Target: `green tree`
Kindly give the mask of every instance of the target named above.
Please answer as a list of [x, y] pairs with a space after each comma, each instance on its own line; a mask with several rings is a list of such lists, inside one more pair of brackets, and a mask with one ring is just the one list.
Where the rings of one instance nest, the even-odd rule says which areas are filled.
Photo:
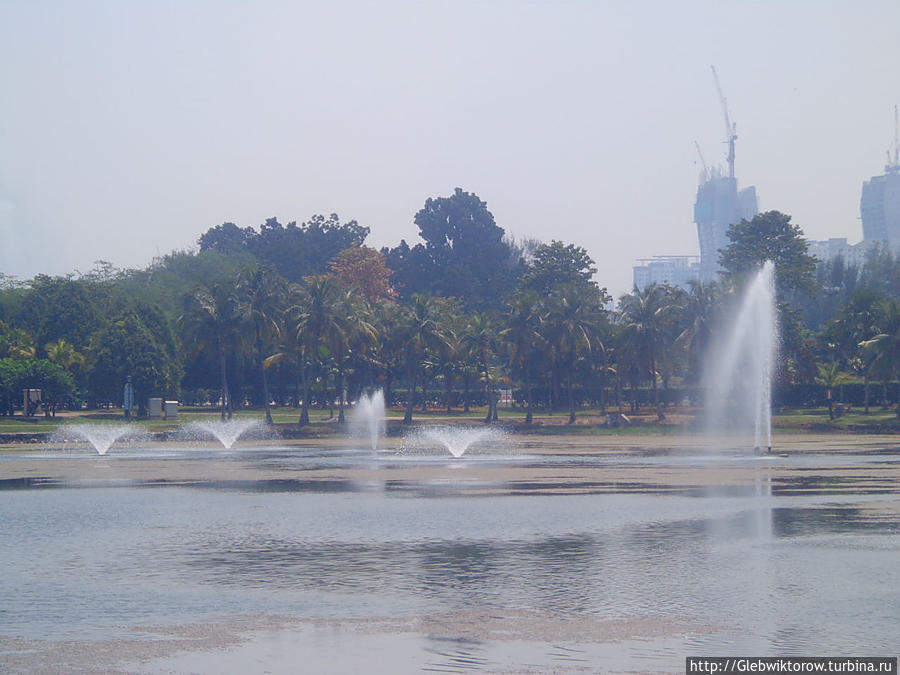
[[67, 371], [73, 366], [82, 364], [86, 361], [84, 355], [76, 351], [73, 345], [64, 339], [60, 338], [54, 342], [46, 344], [44, 348], [49, 360], [61, 366]]
[[264, 346], [279, 336], [280, 326], [279, 320], [284, 308], [286, 288], [284, 280], [273, 271], [263, 267], [247, 268], [238, 279], [236, 290], [237, 294], [237, 311], [242, 321], [252, 327], [256, 356], [261, 378], [266, 421], [272, 425], [267, 369], [264, 364], [268, 353]]
[[852, 381], [852, 378], [846, 373], [839, 370], [839, 363], [835, 361], [830, 363], [818, 365], [818, 375], [815, 379], [816, 383], [824, 387], [830, 420], [834, 420], [833, 401], [833, 390], [841, 385]]
[[28, 364], [22, 359], [4, 357], [0, 357], [0, 415], [7, 416], [13, 416], [16, 404], [22, 401], [22, 380]]
[[549, 244], [542, 244], [533, 251], [533, 259], [528, 265], [520, 281], [520, 287], [525, 290], [534, 292], [545, 296], [560, 286], [577, 286], [591, 283], [596, 270], [594, 263], [584, 248], [571, 244], [566, 245], [559, 241], [554, 240]]
[[441, 329], [439, 304], [436, 299], [422, 295], [415, 295], [411, 306], [403, 307], [400, 324], [398, 328], [404, 356], [407, 385], [407, 402], [404, 423], [411, 423], [413, 418], [414, 397], [416, 383], [422, 363], [429, 350], [437, 352], [447, 347], [447, 340]]
[[744, 277], [760, 268], [768, 259], [775, 264], [776, 287], [780, 297], [797, 289], [811, 294], [817, 288], [815, 279], [816, 259], [807, 253], [808, 244], [799, 225], [791, 223], [791, 216], [775, 211], [770, 211], [756, 215], [751, 221], [743, 220], [728, 229], [730, 244], [720, 252], [719, 263], [725, 268], [727, 277], [741, 285]]
[[30, 359], [35, 357], [36, 353], [33, 337], [25, 330], [21, 328], [11, 328], [0, 320], [0, 358], [25, 359]]
[[490, 368], [498, 346], [497, 334], [492, 318], [485, 313], [479, 313], [471, 316], [463, 333], [462, 341], [471, 351], [477, 360], [478, 366], [484, 380], [488, 409], [485, 419], [485, 423], [490, 423], [497, 418], [497, 402]]
[[97, 284], [71, 278], [38, 275], [30, 283], [30, 288], [25, 297], [20, 311], [15, 321], [17, 326], [26, 330], [34, 337], [36, 345], [42, 346], [62, 337], [73, 344], [76, 350], [82, 350], [87, 346], [90, 336], [104, 322], [103, 311], [104, 296]]
[[541, 327], [544, 317], [540, 301], [541, 297], [538, 293], [531, 291], [521, 291], [508, 300], [508, 312], [506, 324], [499, 334], [502, 341], [506, 344], [509, 364], [514, 373], [518, 374], [526, 391], [526, 423], [531, 424], [533, 420], [533, 390], [535, 381], [538, 375], [537, 371], [542, 359], [542, 348], [546, 346], [541, 333]]
[[227, 365], [229, 354], [239, 344], [241, 335], [240, 328], [241, 324], [238, 301], [232, 284], [221, 282], [208, 287], [203, 286], [186, 296], [184, 302], [184, 313], [178, 318], [187, 338], [186, 343], [194, 345], [196, 351], [207, 351], [216, 354], [220, 378], [221, 390], [221, 417], [231, 419], [233, 412], [233, 404], [228, 382]]
[[693, 281], [686, 296], [681, 318], [683, 327], [676, 340], [676, 345], [685, 350], [687, 358], [687, 381], [695, 383], [699, 381], [708, 355], [716, 319], [716, 312], [718, 305], [718, 286], [714, 284], [703, 284]]
[[62, 406], [66, 405], [74, 399], [76, 391], [74, 380], [62, 367], [45, 359], [33, 359], [26, 362], [21, 378], [18, 382], [18, 389], [41, 389], [41, 405], [47, 418], [54, 416], [57, 409]]
[[445, 297], [458, 297], [467, 311], [481, 311], [498, 308], [503, 298], [513, 290], [517, 276], [521, 271], [521, 261], [514, 248], [504, 241], [504, 230], [497, 225], [485, 202], [476, 195], [457, 188], [450, 197], [429, 198], [422, 209], [414, 217], [424, 243], [411, 248], [404, 242], [387, 252], [387, 265], [396, 272], [395, 277], [403, 297], [409, 300], [414, 293]]
[[621, 298], [619, 308], [624, 324], [624, 337], [631, 342], [637, 356], [639, 367], [651, 381], [657, 416], [660, 421], [664, 419], [659, 396], [658, 383], [659, 370], [658, 365], [660, 354], [665, 345], [667, 319], [679, 307], [673, 300], [671, 289], [652, 283], [642, 290], [635, 288], [632, 293]]
[[[878, 372], [886, 379], [897, 380], [900, 369], [900, 300], [891, 298], [885, 302], [883, 308], [883, 316], [879, 333], [870, 339], [862, 342], [861, 346], [874, 371]], [[897, 407], [897, 416], [900, 417], [900, 403]]]
[[879, 334], [878, 325], [882, 317], [882, 297], [868, 289], [860, 289], [853, 294], [847, 303], [843, 305], [836, 318], [827, 328], [824, 335], [835, 344], [840, 346], [841, 356], [846, 363], [864, 377], [864, 412], [869, 414], [869, 388], [871, 376], [870, 362], [859, 345]]
[[576, 419], [574, 394], [575, 373], [579, 358], [603, 347], [600, 341], [600, 326], [604, 316], [603, 304], [606, 298], [597, 288], [589, 285], [569, 285], [556, 288], [545, 301], [544, 338], [552, 347], [555, 360], [566, 383], [569, 419], [568, 423], [573, 425]]
[[120, 401], [124, 384], [129, 376], [132, 378], [139, 414], [145, 414], [147, 398], [157, 396], [164, 397], [176, 395], [181, 372], [180, 365], [173, 354], [166, 348], [165, 338], [154, 333], [145, 320], [147, 312], [125, 311], [96, 332], [91, 339], [90, 357], [88, 365], [88, 389], [93, 399], [101, 401]]

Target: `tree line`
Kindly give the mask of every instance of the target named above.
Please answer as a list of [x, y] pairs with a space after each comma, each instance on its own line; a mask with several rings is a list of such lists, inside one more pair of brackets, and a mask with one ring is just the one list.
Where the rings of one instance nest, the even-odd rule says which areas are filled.
[[483, 406], [486, 423], [497, 419], [500, 391], [512, 390], [529, 423], [536, 409], [563, 411], [572, 422], [579, 405], [612, 407], [619, 413], [648, 403], [662, 420], [670, 391], [702, 388], [703, 366], [717, 330], [731, 311], [749, 274], [770, 258], [776, 264], [780, 338], [778, 386], [816, 385], [828, 401], [844, 381], [863, 382], [867, 410], [871, 382], [884, 401], [900, 367], [900, 262], [888, 249], [876, 249], [859, 269], [837, 260], [823, 264], [808, 255], [800, 227], [775, 210], [734, 225], [720, 261], [725, 270], [719, 283], [682, 288], [653, 285], [614, 299], [594, 280], [599, 271], [583, 247], [565, 242], [516, 241], [508, 237], [479, 197], [458, 188], [451, 196], [428, 199], [415, 217], [421, 242], [376, 250], [364, 245], [369, 229], [331, 214], [283, 225], [273, 217], [257, 228], [226, 223], [209, 229], [199, 239], [199, 251], [166, 254], [144, 269], [121, 270], [101, 261], [90, 273], [53, 277], [40, 275], [23, 283], [0, 276], [0, 413], [11, 414], [21, 402], [21, 389], [42, 388], [44, 412], [50, 416], [57, 407], [121, 405], [123, 383], [130, 377], [141, 409], [152, 395], [220, 407], [223, 418], [242, 406], [262, 407], [271, 421], [270, 404], [297, 407], [297, 423], [307, 424], [311, 406], [327, 404], [342, 421], [346, 404], [368, 388], [384, 388], [388, 400], [404, 407], [407, 422], [419, 407], [438, 406], [450, 410]]

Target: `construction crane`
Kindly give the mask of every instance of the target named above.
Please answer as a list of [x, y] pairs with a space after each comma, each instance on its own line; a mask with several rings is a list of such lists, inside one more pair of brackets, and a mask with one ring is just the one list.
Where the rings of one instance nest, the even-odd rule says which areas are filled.
[[[898, 127], [898, 107], [895, 103], [894, 110], [894, 138], [893, 143], [887, 152], [887, 162], [885, 169], [885, 173], [896, 173], [900, 172], [900, 135]], [[893, 157], [890, 156], [893, 152]]]
[[722, 91], [715, 67], [711, 64], [711, 68], [717, 91], [722, 107], [725, 119], [726, 133], [726, 142], [728, 145], [728, 153], [727, 157], [728, 169], [728, 175], [731, 179], [735, 177], [734, 169], [735, 155], [735, 142], [737, 138], [736, 128], [736, 124], [731, 122], [728, 111], [726, 99]]
[[702, 166], [703, 172], [702, 176], [704, 182], [710, 180], [711, 176], [710, 172], [706, 163], [702, 152], [698, 142], [695, 139], [694, 143]]

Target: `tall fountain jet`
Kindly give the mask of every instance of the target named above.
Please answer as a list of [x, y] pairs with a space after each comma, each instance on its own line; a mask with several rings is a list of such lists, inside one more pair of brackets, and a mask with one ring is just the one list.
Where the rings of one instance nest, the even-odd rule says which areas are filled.
[[774, 264], [768, 260], [745, 290], [738, 314], [717, 356], [710, 361], [707, 373], [707, 411], [712, 424], [718, 424], [732, 418], [739, 424], [744, 420], [752, 419], [754, 430], [754, 445], [756, 452], [771, 451], [772, 445], [771, 422], [771, 390], [777, 351], [778, 332], [777, 327]]

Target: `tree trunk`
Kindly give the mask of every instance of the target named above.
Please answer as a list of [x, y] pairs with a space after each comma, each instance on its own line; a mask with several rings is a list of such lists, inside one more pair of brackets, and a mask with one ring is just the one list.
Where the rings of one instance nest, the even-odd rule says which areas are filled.
[[494, 401], [493, 399], [490, 375], [486, 359], [486, 354], [484, 350], [481, 351], [481, 362], [483, 375], [485, 379], [485, 389], [487, 397], [488, 408], [485, 423], [490, 424], [493, 419]]
[[661, 406], [657, 381], [657, 377], [655, 359], [651, 358], [651, 374], [653, 389], [654, 401], [657, 412], [658, 421], [661, 421], [665, 419]]
[[621, 379], [617, 371], [615, 380], [617, 408], [620, 419], [623, 414], [623, 409], [621, 391]]
[[525, 420], [526, 424], [532, 424], [533, 420], [533, 397], [532, 388], [530, 383], [526, 382], [527, 396], [527, 409], [526, 416]]
[[452, 410], [452, 382], [453, 384], [452, 376], [448, 371], [445, 375], [446, 402], [446, 412], [449, 414]]
[[[900, 420], [900, 400], [898, 400], [896, 411], [896, 417]], [[894, 380], [898, 380], [898, 375], [897, 370], [898, 369], [894, 368]], [[898, 399], [900, 399], [900, 381], [898, 381]]]
[[224, 344], [219, 342], [219, 362], [221, 381], [222, 396], [221, 419], [224, 421], [226, 417], [231, 418], [230, 403], [230, 397], [227, 380], [226, 369], [226, 357]]
[[267, 373], [264, 363], [261, 334], [258, 324], [256, 326], [256, 337], [258, 357], [260, 362], [264, 400], [265, 414], [267, 424], [273, 424], [270, 408], [270, 399], [268, 386]]
[[344, 375], [343, 370], [340, 369], [338, 379], [338, 393], [339, 405], [338, 424], [345, 424], [344, 403]]
[[607, 376], [605, 373], [603, 376], [602, 384], [599, 395], [600, 395], [599, 403], [600, 409], [600, 414], [605, 417], [606, 416], [607, 396]]
[[301, 364], [301, 387], [302, 391], [300, 403], [301, 407], [301, 412], [298, 424], [301, 427], [310, 424], [309, 416], [310, 392], [308, 366], [307, 364]]
[[867, 416], [869, 413], [869, 377], [868, 373], [864, 373], [864, 411]]
[[633, 372], [630, 381], [631, 397], [630, 410], [632, 414], [638, 412], [639, 408], [637, 396], [637, 379]]
[[404, 423], [412, 423], [413, 417], [414, 398], [416, 374], [416, 369], [412, 355], [408, 355], [407, 372], [407, 395], [406, 410], [404, 418]]
[[567, 383], [568, 411], [569, 415], [567, 424], [571, 425], [575, 423], [576, 418], [575, 411], [574, 393], [573, 386], [573, 379], [571, 369], [567, 378]]
[[422, 412], [425, 413], [427, 412], [427, 386], [428, 380], [426, 367], [423, 366], [422, 371], [422, 383], [421, 383], [423, 395], [422, 400]]
[[468, 370], [465, 370], [463, 378], [464, 390], [463, 413], [469, 413], [470, 409], [469, 403], [470, 393], [470, 374]]
[[393, 377], [392, 370], [389, 365], [387, 368], [387, 373], [385, 379], [385, 384], [383, 390], [384, 399], [386, 407], [391, 407], [393, 399], [392, 390]]

